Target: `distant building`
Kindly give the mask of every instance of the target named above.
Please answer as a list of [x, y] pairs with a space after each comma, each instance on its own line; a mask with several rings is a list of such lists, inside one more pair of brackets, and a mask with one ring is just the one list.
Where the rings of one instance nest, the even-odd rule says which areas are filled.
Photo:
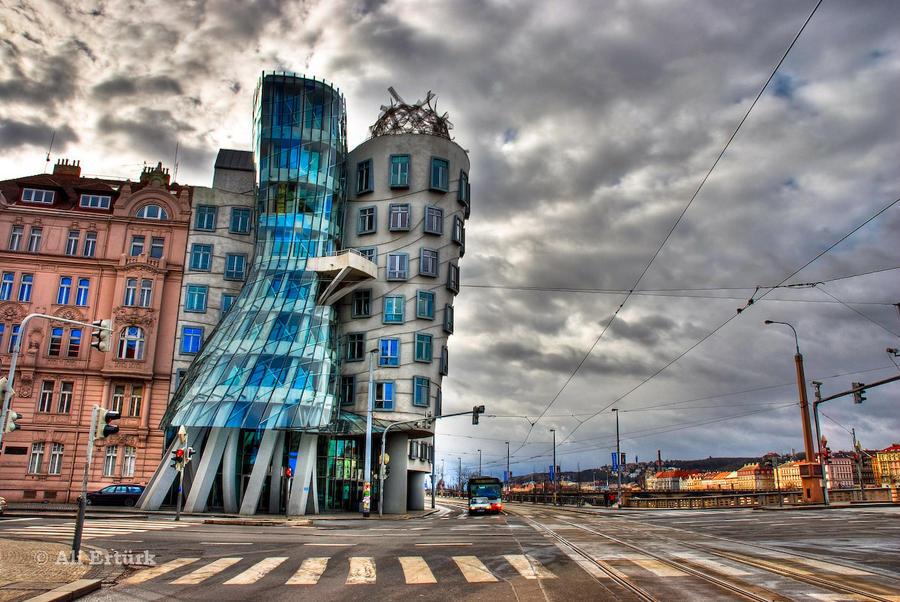
[[762, 463], [749, 463], [738, 469], [737, 473], [736, 490], [745, 491], [769, 491], [774, 489], [774, 471], [770, 465]]
[[647, 477], [647, 489], [651, 491], [680, 491], [681, 479], [686, 478], [697, 473], [696, 471], [678, 470], [667, 470], [669, 471], [658, 472], [651, 477]]
[[888, 447], [875, 453], [875, 458], [873, 464], [873, 468], [875, 483], [882, 486], [895, 486], [900, 485], [900, 444], [896, 443]]
[[857, 479], [854, 459], [841, 453], [837, 453], [826, 461], [825, 469], [829, 489], [846, 489], [853, 488]]
[[799, 462], [792, 461], [787, 463], [779, 465], [777, 469], [776, 485], [779, 490], [789, 490], [800, 489], [802, 485], [800, 474]]

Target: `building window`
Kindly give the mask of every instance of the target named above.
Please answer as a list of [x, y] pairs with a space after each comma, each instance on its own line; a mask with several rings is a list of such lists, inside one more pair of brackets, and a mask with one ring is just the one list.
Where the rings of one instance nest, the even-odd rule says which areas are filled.
[[435, 293], [430, 291], [425, 291], [419, 290], [417, 294], [416, 317], [426, 319], [434, 319], [435, 311]]
[[400, 339], [394, 338], [386, 338], [380, 340], [379, 349], [379, 366], [396, 367], [400, 365]]
[[40, 249], [40, 245], [42, 236], [42, 228], [38, 227], [32, 227], [30, 231], [30, 236], [28, 241], [27, 252], [37, 253]]
[[394, 381], [375, 381], [374, 408], [378, 410], [383, 410], [392, 411], [394, 408]]
[[414, 405], [426, 407], [430, 405], [430, 381], [427, 377], [415, 376], [414, 379], [414, 397], [413, 401]]
[[122, 473], [122, 477], [133, 477], [134, 473], [136, 456], [136, 448], [132, 446], [124, 446], [123, 450]]
[[129, 406], [129, 416], [134, 417], [139, 417], [141, 413], [143, 394], [143, 385], [132, 385]]
[[377, 247], [362, 247], [357, 249], [360, 255], [372, 262], [377, 264]]
[[463, 247], [464, 247], [465, 243], [465, 234], [464, 223], [462, 219], [458, 216], [454, 216], [454, 221], [453, 228], [451, 236], [451, 240], [456, 243]]
[[161, 237], [151, 237], [150, 256], [152, 258], [156, 258], [158, 259], [163, 257], [164, 251], [165, 239]]
[[55, 475], [61, 474], [61, 467], [64, 450], [64, 445], [57, 442], [53, 442], [51, 448], [49, 460], [48, 474]]
[[83, 250], [83, 256], [88, 257], [92, 257], [95, 255], [97, 236], [97, 232], [88, 232], [86, 233]]
[[368, 192], [373, 190], [372, 177], [372, 160], [368, 158], [367, 160], [357, 163], [357, 194]]
[[432, 156], [431, 167], [430, 189], [445, 192], [448, 190], [449, 170], [449, 162], [444, 159]]
[[11, 272], [4, 272], [2, 276], [2, 283], [0, 283], [0, 300], [4, 301], [9, 300], [12, 296], [12, 292], [15, 278], [15, 274]]
[[177, 369], [175, 377], [175, 389], [177, 390], [187, 373], [187, 369]]
[[248, 208], [238, 208], [236, 207], [231, 209], [231, 215], [229, 232], [233, 233], [242, 234], [250, 234], [250, 226], [251, 210]]
[[109, 209], [110, 207], [111, 197], [103, 195], [81, 194], [79, 202], [79, 206], [83, 208], [100, 209]]
[[442, 416], [442, 392], [440, 386], [435, 387], [434, 407], [433, 416]]
[[12, 354], [15, 350], [16, 345], [18, 341], [18, 336], [20, 328], [20, 325], [12, 325], [11, 334], [8, 347], [8, 352]]
[[467, 208], [469, 207], [470, 201], [469, 197], [470, 189], [467, 173], [463, 170], [460, 170], [457, 199], [459, 203]]
[[197, 271], [210, 271], [211, 267], [212, 251], [212, 245], [194, 243], [191, 248], [190, 263], [190, 269]]
[[432, 359], [432, 342], [433, 338], [431, 334], [423, 333], [415, 333], [415, 361], [431, 363]]
[[389, 204], [389, 230], [394, 231], [408, 231], [410, 222], [410, 204]]
[[144, 246], [145, 242], [145, 237], [141, 236], [133, 235], [131, 241], [130, 256], [134, 257], [139, 256], [143, 253]]
[[24, 231], [24, 226], [12, 226], [9, 240], [8, 249], [11, 251], [18, 251], [20, 247]]
[[426, 206], [425, 211], [424, 232], [438, 235], [442, 235], [443, 231], [443, 211], [441, 208], [432, 206]]
[[141, 328], [129, 326], [122, 329], [119, 335], [119, 342], [117, 356], [120, 359], [128, 359], [139, 360], [143, 359], [144, 343], [144, 333]]
[[122, 413], [123, 412], [125, 392], [125, 384], [117, 384], [113, 386], [113, 391], [109, 406], [110, 411]]
[[355, 333], [348, 333], [346, 336], [346, 353], [345, 355], [346, 361], [363, 361], [365, 354], [365, 332], [357, 332]]
[[90, 282], [89, 278], [81, 278], [78, 282], [78, 286], [76, 290], [75, 305], [78, 306], [87, 306], [88, 302]]
[[204, 313], [207, 309], [208, 287], [204, 285], [188, 285], [186, 290], [185, 311], [190, 312], [199, 312]]
[[61, 351], [64, 328], [52, 328], [49, 340], [48, 351], [48, 356], [54, 357], [58, 357]]
[[134, 306], [136, 297], [137, 287], [137, 278], [127, 278], [125, 285], [125, 291], [123, 303], [124, 306]]
[[82, 339], [82, 329], [72, 329], [69, 334], [69, 337], [66, 354], [67, 357], [78, 357]]
[[449, 361], [448, 346], [442, 346], [441, 351], [439, 370], [441, 375], [448, 375], [449, 369]]
[[214, 206], [204, 206], [202, 205], [197, 207], [195, 219], [195, 229], [203, 231], [214, 231], [216, 227], [217, 208]]
[[360, 208], [358, 218], [358, 234], [367, 234], [376, 232], [376, 207], [373, 206], [369, 207], [364, 207]]
[[64, 305], [68, 304], [70, 297], [72, 285], [72, 277], [61, 277], [59, 282], [57, 299], [56, 303], [60, 305]]
[[420, 257], [419, 274], [425, 276], [437, 277], [438, 273], [439, 257], [439, 253], [437, 249], [427, 248], [420, 248]]
[[454, 328], [454, 316], [453, 307], [447, 303], [444, 308], [444, 315], [443, 330], [449, 333], [452, 333]]
[[116, 476], [115, 473], [117, 458], [118, 446], [106, 446], [103, 475], [105, 477], [112, 477]]
[[161, 220], [167, 220], [168, 218], [166, 211], [161, 207], [155, 204], [151, 204], [145, 206], [138, 210], [136, 217], [144, 219]]
[[74, 382], [68, 382], [64, 381], [60, 383], [60, 390], [58, 398], [58, 402], [57, 413], [64, 414], [68, 414], [70, 411], [74, 388]]
[[405, 316], [405, 298], [402, 296], [385, 296], [383, 299], [383, 323], [403, 323]]
[[459, 269], [458, 265], [449, 262], [448, 266], [446, 286], [447, 289], [455, 293], [459, 293]]
[[199, 350], [202, 342], [203, 328], [184, 326], [182, 332], [182, 339], [181, 354], [196, 354]]
[[242, 281], [246, 279], [246, 270], [247, 254], [226, 254], [226, 262], [224, 278], [227, 280], [240, 280]]
[[22, 274], [20, 280], [18, 299], [21, 302], [30, 302], [34, 277], [33, 274]]
[[66, 255], [72, 256], [77, 254], [78, 245], [80, 237], [80, 230], [70, 230], [67, 238], [65, 252]]
[[408, 253], [389, 253], [387, 257], [387, 281], [407, 280], [409, 272], [409, 257]]
[[22, 201], [24, 202], [42, 204], [52, 204], [55, 197], [55, 191], [25, 188], [22, 195]]
[[48, 413], [51, 411], [52, 403], [52, 399], [54, 391], [54, 382], [45, 380], [42, 384], [39, 400], [38, 413]]
[[31, 454], [29, 459], [28, 472], [30, 474], [39, 474], [42, 466], [45, 444], [42, 442], [33, 442], [31, 448]]
[[356, 318], [370, 317], [371, 313], [372, 290], [368, 289], [355, 291], [353, 294], [352, 301], [351, 317]]
[[409, 184], [410, 157], [407, 153], [402, 155], [390, 155], [390, 169], [389, 184], [391, 188], [407, 188]]
[[355, 402], [355, 398], [356, 378], [354, 374], [350, 376], [341, 376], [341, 386], [340, 405], [353, 405]]
[[150, 279], [142, 279], [141, 284], [139, 300], [139, 306], [144, 307], [150, 307], [152, 303], [152, 289], [153, 281]]
[[237, 295], [223, 294], [221, 304], [221, 314], [220, 318], [226, 314], [230, 309]]

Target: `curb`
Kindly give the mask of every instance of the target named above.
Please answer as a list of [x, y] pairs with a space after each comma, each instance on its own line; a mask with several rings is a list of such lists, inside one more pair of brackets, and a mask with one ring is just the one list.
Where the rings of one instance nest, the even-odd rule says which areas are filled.
[[101, 579], [80, 579], [56, 588], [38, 596], [29, 599], [25, 602], [60, 602], [74, 600], [101, 588]]

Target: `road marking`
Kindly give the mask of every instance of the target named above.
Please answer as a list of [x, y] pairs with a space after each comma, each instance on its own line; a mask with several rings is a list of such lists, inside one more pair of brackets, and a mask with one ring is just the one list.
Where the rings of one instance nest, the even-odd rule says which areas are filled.
[[303, 545], [307, 546], [330, 547], [340, 547], [353, 546], [357, 544], [353, 543], [306, 543]]
[[473, 542], [443, 542], [439, 543], [418, 543], [414, 545], [417, 547], [431, 547], [464, 546], [471, 546]]
[[495, 582], [498, 580], [476, 556], [454, 556], [453, 559], [468, 582], [472, 583], [485, 582]]
[[424, 559], [417, 556], [415, 557], [399, 557], [398, 559], [402, 567], [407, 584], [433, 584], [437, 582]]
[[201, 545], [254, 545], [253, 542], [200, 542]]
[[221, 558], [182, 577], [171, 582], [171, 584], [184, 585], [189, 585], [198, 584], [242, 560], [242, 557], [228, 557]]
[[871, 573], [866, 571], [822, 561], [811, 559], [795, 557], [789, 557], [789, 559], [815, 568], [820, 568], [832, 572], [844, 575], [871, 575]]
[[329, 558], [327, 557], [315, 557], [305, 559], [298, 570], [284, 585], [315, 585], [326, 568]]
[[256, 582], [285, 561], [289, 557], [269, 557], [257, 563], [253, 566], [236, 576], [224, 582], [224, 585], [241, 585], [252, 584]]
[[376, 581], [376, 573], [374, 559], [373, 557], [350, 557], [350, 570], [345, 583], [348, 585], [355, 584], [374, 584]]
[[125, 584], [134, 584], [141, 583], [159, 576], [181, 567], [199, 560], [199, 558], [177, 558], [163, 564], [137, 572], [122, 581]]
[[505, 555], [504, 557], [525, 579], [552, 579], [557, 577], [545, 568], [537, 561], [524, 555]]

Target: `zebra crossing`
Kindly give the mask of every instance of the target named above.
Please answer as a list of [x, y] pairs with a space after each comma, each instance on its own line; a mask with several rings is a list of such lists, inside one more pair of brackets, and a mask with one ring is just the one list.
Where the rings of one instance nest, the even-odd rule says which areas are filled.
[[[169, 521], [115, 519], [97, 521], [86, 521], [83, 527], [82, 537], [86, 539], [119, 536], [155, 530], [175, 529], [188, 523]], [[6, 530], [2, 532], [22, 536], [31, 536], [43, 538], [72, 538], [74, 533], [75, 525], [74, 521], [64, 523], [44, 525], [29, 525]]]
[[[177, 558], [156, 566], [139, 571], [119, 582], [124, 585], [137, 585], [153, 580], [166, 580], [168, 584], [178, 586], [208, 584], [218, 582], [224, 585], [252, 585], [265, 578], [268, 574], [288, 561], [290, 557], [282, 556], [270, 557], [259, 560], [236, 575], [219, 582], [216, 578], [228, 569], [243, 562], [245, 557], [234, 556], [218, 558], [170, 581], [173, 572], [194, 565], [203, 559], [196, 557]], [[340, 561], [333, 561], [332, 557], [307, 557], [283, 584], [287, 586], [315, 586], [326, 572], [346, 571], [345, 585], [376, 584], [378, 564], [373, 556], [354, 556]], [[469, 583], [501, 582], [505, 580], [506, 569], [495, 565], [493, 571], [476, 556], [451, 556], [452, 560], [460, 575]], [[406, 584], [437, 584], [438, 580], [427, 561], [422, 556], [402, 556], [390, 561], [378, 561], [390, 564], [385, 569], [392, 569], [399, 563]], [[555, 575], [534, 558], [524, 554], [502, 556], [506, 563], [520, 576], [528, 580], [557, 579]]]

